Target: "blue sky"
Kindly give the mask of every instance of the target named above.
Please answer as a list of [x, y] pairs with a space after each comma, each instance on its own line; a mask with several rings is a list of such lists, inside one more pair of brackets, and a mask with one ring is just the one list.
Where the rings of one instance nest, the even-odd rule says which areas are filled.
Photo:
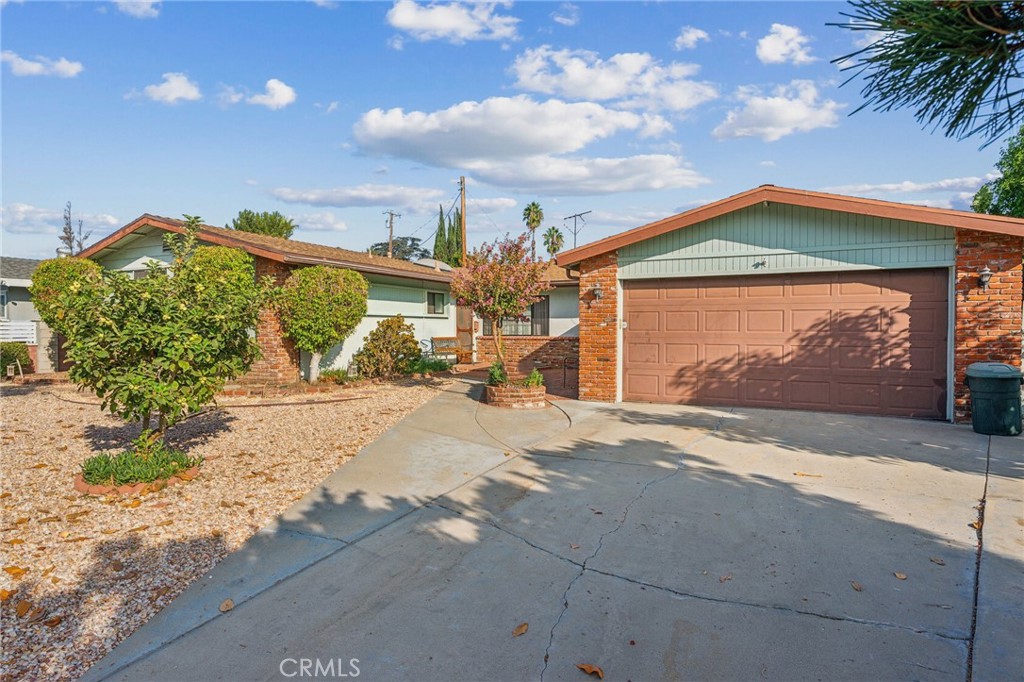
[[850, 113], [862, 103], [857, 82], [840, 87], [846, 76], [830, 60], [852, 51], [861, 35], [826, 25], [841, 20], [846, 3], [529, 2], [464, 4], [399, 2], [43, 2], [0, 0], [2, 56], [2, 253], [40, 259], [54, 255], [66, 200], [96, 239], [146, 212], [174, 217], [195, 213], [211, 224], [224, 225], [242, 209], [282, 211], [301, 226], [293, 238], [361, 250], [386, 237], [384, 210], [399, 211], [395, 234], [431, 239], [439, 205], [451, 206], [460, 174], [468, 181], [467, 221], [471, 246], [522, 229], [522, 207], [536, 199], [545, 211], [544, 226], [563, 226], [563, 216], [592, 210], [579, 236], [580, 245], [765, 183], [965, 209], [972, 193], [990, 176], [1001, 145], [951, 140], [921, 128], [910, 111]]

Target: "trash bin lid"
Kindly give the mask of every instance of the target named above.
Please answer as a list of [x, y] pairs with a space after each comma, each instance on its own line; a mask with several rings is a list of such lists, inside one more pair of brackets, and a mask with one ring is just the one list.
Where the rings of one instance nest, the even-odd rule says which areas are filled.
[[972, 363], [967, 367], [966, 374], [968, 377], [993, 379], [1020, 379], [1022, 375], [1021, 369], [1009, 364], [990, 362]]

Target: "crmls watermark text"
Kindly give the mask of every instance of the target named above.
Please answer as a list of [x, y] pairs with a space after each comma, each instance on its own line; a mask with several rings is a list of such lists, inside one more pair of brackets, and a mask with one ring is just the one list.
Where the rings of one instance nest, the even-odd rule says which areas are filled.
[[360, 676], [359, 659], [353, 658], [346, 661], [340, 658], [327, 660], [303, 658], [296, 659], [292, 658], [286, 658], [281, 661], [279, 667], [280, 673], [285, 677], [338, 678], [354, 678]]

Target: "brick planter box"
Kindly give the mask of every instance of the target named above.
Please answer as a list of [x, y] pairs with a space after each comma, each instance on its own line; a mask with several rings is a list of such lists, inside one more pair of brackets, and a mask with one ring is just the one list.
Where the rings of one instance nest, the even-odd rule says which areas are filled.
[[528, 387], [519, 385], [510, 384], [501, 386], [486, 386], [485, 400], [488, 404], [498, 407], [518, 409], [537, 409], [546, 407], [546, 390], [544, 386]]

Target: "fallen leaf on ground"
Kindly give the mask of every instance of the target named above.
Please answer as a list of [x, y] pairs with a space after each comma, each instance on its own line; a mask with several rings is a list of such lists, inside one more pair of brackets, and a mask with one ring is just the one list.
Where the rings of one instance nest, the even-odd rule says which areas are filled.
[[3, 570], [10, 575], [15, 579], [19, 579], [27, 573], [28, 569], [20, 567], [13, 565], [9, 566], [5, 566]]
[[577, 664], [577, 668], [589, 675], [596, 675], [598, 678], [603, 680], [604, 676], [604, 672], [600, 667], [589, 664]]
[[51, 516], [38, 519], [38, 523], [44, 523], [60, 521], [61, 520], [59, 516]]
[[79, 542], [92, 539], [88, 536], [77, 536], [79, 537], [69, 538], [63, 541], [71, 543]]
[[733, 580], [732, 579], [731, 573], [726, 575], [720, 576], [719, 581], [721, 583], [722, 583]]
[[29, 601], [25, 600], [20, 600], [16, 606], [16, 613], [19, 618], [23, 617], [31, 610], [33, 605]]
[[102, 528], [101, 533], [109, 535], [109, 534], [113, 534], [118, 532], [118, 529], [103, 529]]
[[569, 545], [571, 550], [576, 550], [580, 548], [580, 546], [581, 545], [569, 543], [571, 544]]
[[124, 505], [127, 508], [135, 508], [139, 507], [142, 503], [141, 499], [136, 499]]
[[8, 492], [3, 492], [5, 493], [0, 494], [0, 499], [5, 499], [12, 496], [12, 493]]
[[855, 581], [850, 581], [851, 586], [855, 591], [859, 592], [863, 591], [863, 587], [859, 582]]
[[24, 543], [24, 539], [17, 538], [13, 538], [13, 539], [7, 541], [7, 544], [12, 545], [19, 545]]
[[114, 559], [110, 564], [111, 569], [115, 571], [121, 571], [124, 567], [123, 563], [119, 560]]
[[905, 580], [907, 579], [907, 575], [901, 572], [894, 572], [894, 576], [899, 580]]
[[51, 565], [47, 568], [43, 570], [41, 577], [45, 578], [45, 577], [49, 576], [50, 572], [51, 574], [55, 568], [55, 565]]
[[62, 622], [62, 617], [58, 615], [57, 616], [53, 616], [47, 619], [42, 622], [43, 625], [49, 627], [54, 627], [58, 625]]
[[41, 607], [32, 611], [28, 614], [26, 622], [30, 624], [38, 622], [44, 619], [46, 615], [46, 611]]
[[230, 611], [234, 608], [233, 600], [229, 599], [225, 599], [219, 606], [219, 611], [223, 613]]
[[175, 522], [172, 518], [167, 520], [163, 521], [156, 524], [157, 527], [163, 527], [171, 525]]
[[45, 463], [40, 462], [36, 464], [29, 467], [27, 468], [30, 469], [40, 469], [49, 466]]
[[967, 525], [972, 528], [976, 530], [980, 530], [982, 526], [981, 522], [979, 521], [975, 521]]
[[630, 640], [629, 643], [630, 646], [635, 646], [636, 644], [635, 640]]
[[823, 475], [817, 474], [808, 473], [797, 471], [792, 475], [800, 477], [806, 477], [823, 478]]
[[16, 592], [15, 590], [0, 589], [0, 603], [8, 601]]
[[87, 515], [91, 512], [88, 510], [77, 512], [68, 514], [65, 517], [68, 522], [74, 522], [83, 516]]
[[17, 519], [14, 521], [15, 525], [19, 525], [27, 523], [30, 519], [27, 517], [21, 517]]
[[529, 627], [527, 622], [523, 622], [514, 629], [512, 633], [514, 637], [518, 637], [524, 634], [528, 631], [528, 627]]
[[946, 563], [942, 558], [936, 557], [930, 557], [930, 561], [940, 566], [942, 566], [946, 565]]
[[127, 530], [126, 532], [137, 532], [146, 530], [150, 527], [147, 525], [141, 525]]

